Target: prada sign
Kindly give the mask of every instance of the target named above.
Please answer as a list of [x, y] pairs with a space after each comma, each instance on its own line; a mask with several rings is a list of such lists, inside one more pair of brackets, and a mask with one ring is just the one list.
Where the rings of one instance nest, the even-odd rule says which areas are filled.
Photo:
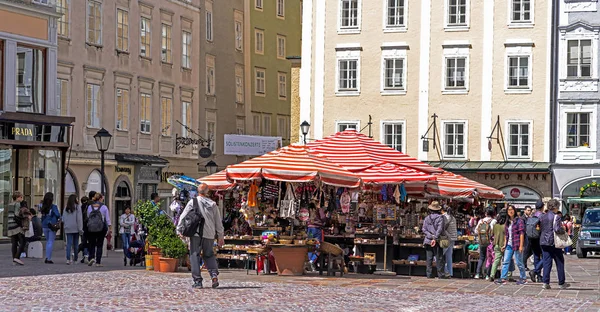
[[0, 140], [28, 141], [58, 143], [67, 143], [67, 127], [65, 126], [44, 125], [8, 122], [0, 122]]

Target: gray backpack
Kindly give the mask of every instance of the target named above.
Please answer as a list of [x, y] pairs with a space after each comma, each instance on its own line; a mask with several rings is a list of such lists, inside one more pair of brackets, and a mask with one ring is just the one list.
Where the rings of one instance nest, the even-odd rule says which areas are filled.
[[102, 214], [100, 210], [102, 208], [98, 207], [97, 210], [92, 204], [91, 209], [92, 209], [89, 215], [87, 224], [88, 230], [91, 233], [97, 233], [102, 232], [105, 228], [106, 225]]

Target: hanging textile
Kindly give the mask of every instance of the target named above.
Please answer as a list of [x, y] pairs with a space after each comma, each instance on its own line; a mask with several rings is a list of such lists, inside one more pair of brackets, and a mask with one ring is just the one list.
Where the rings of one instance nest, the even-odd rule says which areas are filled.
[[342, 213], [349, 213], [351, 201], [351, 198], [349, 192], [346, 191], [342, 193], [342, 194], [340, 197], [340, 204], [342, 211]]
[[284, 199], [280, 200], [280, 206], [279, 204], [280, 213], [280, 217], [285, 219], [290, 218], [294, 218], [296, 210], [298, 206], [298, 202], [295, 197], [293, 188], [290, 184], [286, 184], [286, 193]]
[[250, 187], [248, 195], [248, 206], [251, 207], [256, 207], [257, 205], [257, 197], [259, 188], [258, 187], [253, 180], [251, 187], [250, 185]]

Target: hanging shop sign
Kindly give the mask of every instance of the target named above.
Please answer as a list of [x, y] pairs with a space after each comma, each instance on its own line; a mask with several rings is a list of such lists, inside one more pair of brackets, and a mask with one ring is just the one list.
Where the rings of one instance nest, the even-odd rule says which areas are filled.
[[531, 189], [525, 187], [519, 186], [508, 186], [501, 189], [504, 195], [506, 200], [523, 201], [532, 202], [536, 202], [541, 199], [537, 192]]
[[224, 135], [224, 155], [246, 155], [251, 156], [262, 155], [282, 147], [282, 141], [281, 137], [252, 136], [246, 135]]

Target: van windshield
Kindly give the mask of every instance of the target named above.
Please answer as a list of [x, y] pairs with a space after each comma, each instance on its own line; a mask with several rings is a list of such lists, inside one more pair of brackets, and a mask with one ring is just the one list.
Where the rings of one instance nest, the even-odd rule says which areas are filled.
[[600, 210], [587, 210], [585, 213], [583, 221], [583, 224], [599, 224], [600, 222]]

